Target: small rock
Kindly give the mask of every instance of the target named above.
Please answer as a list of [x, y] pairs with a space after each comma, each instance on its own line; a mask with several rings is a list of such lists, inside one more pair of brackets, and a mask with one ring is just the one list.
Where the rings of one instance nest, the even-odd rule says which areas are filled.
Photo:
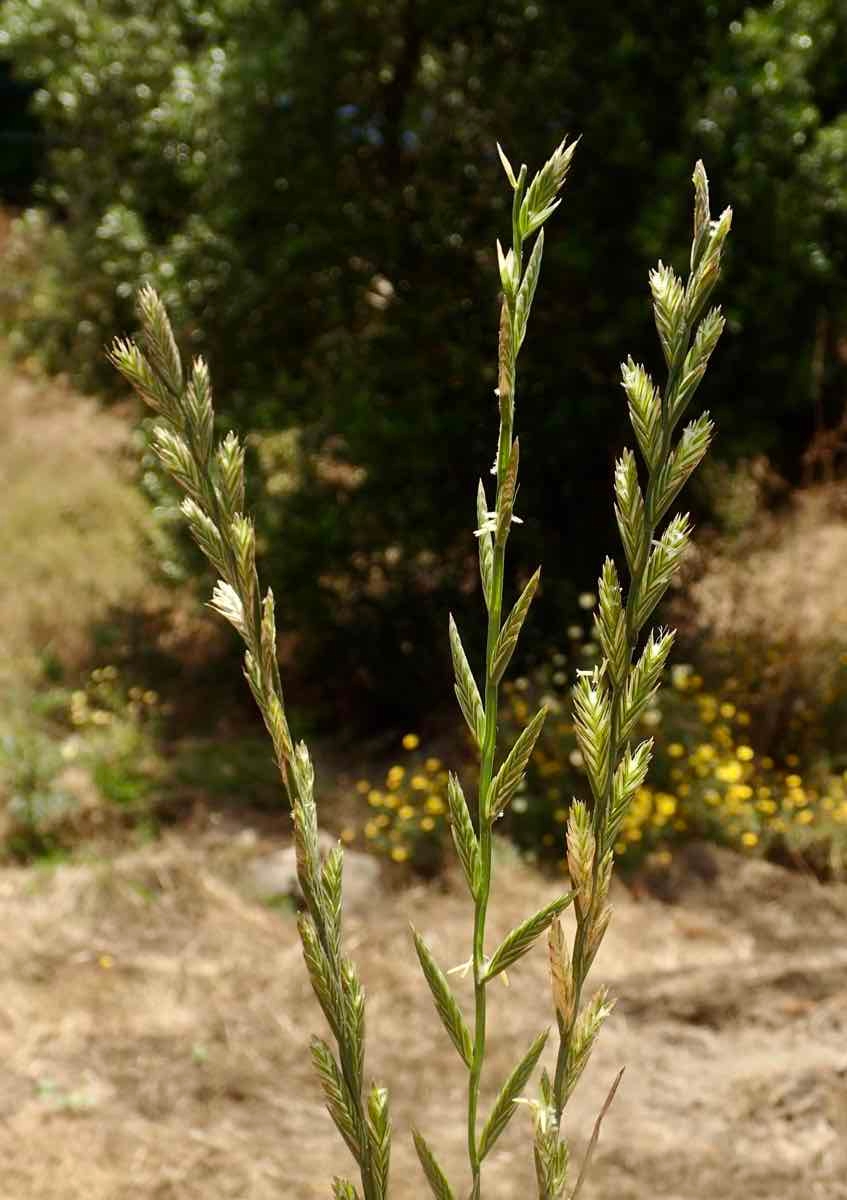
[[[294, 845], [254, 858], [248, 866], [248, 885], [251, 892], [262, 901], [275, 901], [287, 897], [299, 902], [301, 896], [297, 875], [296, 853]], [[345, 850], [344, 857], [343, 890], [345, 910], [360, 908], [372, 900], [380, 879], [381, 871], [378, 861], [371, 856], [355, 851]], [[323, 857], [338, 843], [329, 834], [321, 833], [319, 837], [319, 847]]]

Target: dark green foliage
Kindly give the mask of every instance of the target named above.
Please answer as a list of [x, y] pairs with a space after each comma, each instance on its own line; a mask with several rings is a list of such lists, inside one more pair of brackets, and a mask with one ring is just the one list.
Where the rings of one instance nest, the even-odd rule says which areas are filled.
[[847, 57], [847, 10], [841, 0], [786, 0], [746, 7], [721, 41], [709, 75], [711, 87], [696, 127], [712, 177], [722, 167], [721, 186], [734, 198], [737, 269], [731, 271], [731, 331], [739, 336], [726, 339], [716, 377], [732, 382], [732, 394], [745, 400], [718, 408], [722, 443], [729, 441], [744, 449], [773, 453], [783, 467], [796, 469], [797, 438], [805, 442], [813, 428], [836, 423], [844, 408], [845, 360], [838, 347], [847, 314], [847, 104], [843, 65]]
[[0, 60], [0, 202], [20, 204], [31, 199], [32, 187], [42, 165], [43, 151], [43, 136], [30, 110], [33, 86], [14, 79], [10, 62]]
[[[582, 134], [578, 176], [563, 206], [563, 234], [549, 250], [543, 268], [550, 300], [538, 314], [520, 397], [525, 450], [535, 466], [516, 502], [527, 522], [518, 565], [528, 580], [544, 541], [562, 551], [545, 560], [549, 584], [536, 600], [539, 632], [557, 621], [568, 592], [594, 575], [594, 544], [614, 534], [603, 488], [626, 431], [626, 412], [617, 382], [619, 347], [649, 340], [644, 268], [676, 244], [675, 267], [684, 266], [685, 195], [677, 185], [703, 153], [718, 193], [737, 196], [734, 296], [729, 338], [705, 397], [721, 430], [720, 453], [766, 447], [789, 467], [813, 423], [813, 389], [840, 403], [844, 372], [834, 356], [847, 290], [847, 129], [838, 85], [847, 27], [840, 0], [793, 0], [746, 10], [742, 0], [697, 0], [674, 6], [467, 0], [291, 0], [45, 0], [37, 10], [20, 0], [5, 0], [0, 15], [19, 77], [41, 83], [35, 108], [54, 146], [45, 191], [46, 210], [59, 222], [31, 217], [0, 298], [19, 350], [38, 348], [52, 368], [70, 369], [88, 388], [115, 388], [101, 349], [114, 329], [132, 326], [131, 297], [140, 278], [153, 282], [169, 306], [183, 349], [208, 355], [224, 417], [255, 433], [252, 446], [269, 486], [250, 502], [257, 515], [264, 574], [275, 587], [286, 629], [299, 633], [298, 663], [337, 663], [332, 700], [349, 717], [362, 716], [354, 698], [365, 691], [373, 717], [404, 721], [444, 688], [431, 660], [448, 606], [465, 627], [456, 594], [474, 587], [474, 549], [463, 530], [494, 403], [494, 358], [498, 277], [494, 242], [510, 222], [495, 141], [539, 165], [560, 133]], [[816, 344], [823, 356], [823, 372], [810, 369]], [[565, 533], [579, 512], [579, 537]]]

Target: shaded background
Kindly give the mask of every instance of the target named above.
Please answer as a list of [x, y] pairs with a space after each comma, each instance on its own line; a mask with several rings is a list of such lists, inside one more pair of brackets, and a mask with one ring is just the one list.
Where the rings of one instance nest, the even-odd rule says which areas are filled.
[[[184, 348], [210, 358], [222, 422], [250, 435], [264, 574], [275, 589], [313, 707], [374, 724], [417, 720], [445, 690], [444, 611], [477, 604], [470, 539], [476, 479], [491, 456], [497, 283], [494, 238], [505, 231], [508, 198], [493, 143], [538, 166], [564, 132], [583, 138], [545, 259], [543, 288], [525, 353], [519, 417], [526, 465], [521, 504], [527, 523], [515, 550], [517, 570], [526, 575], [543, 558], [546, 582], [534, 630], [557, 637], [575, 593], [590, 585], [612, 532], [608, 479], [627, 432], [617, 365], [628, 352], [659, 367], [647, 296], [646, 273], [660, 255], [682, 265], [688, 238], [691, 166], [698, 155], [708, 164], [716, 208], [731, 200], [736, 218], [722, 298], [730, 324], [702, 397], [717, 419], [721, 460], [763, 454], [793, 483], [812, 435], [838, 423], [844, 406], [847, 221], [847, 120], [844, 91], [847, 21], [840, 0], [803, 0], [751, 6], [729, 0], [677, 4], [403, 3], [46, 3], [5, 3], [0, 11], [5, 70], [2, 191], [13, 202], [30, 189], [30, 206], [7, 247], [0, 300], [9, 346], [107, 400], [122, 394], [102, 350], [114, 333], [134, 329], [133, 296], [141, 281], [151, 281], [167, 298]], [[171, 500], [149, 472], [145, 480], [160, 508]], [[692, 500], [701, 518], [710, 507], [702, 491]]]

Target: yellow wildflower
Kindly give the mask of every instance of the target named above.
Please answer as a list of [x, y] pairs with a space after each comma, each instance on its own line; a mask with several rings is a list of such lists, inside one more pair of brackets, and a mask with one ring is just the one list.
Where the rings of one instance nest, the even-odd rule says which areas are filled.
[[731, 786], [728, 792], [728, 796], [734, 800], [744, 801], [750, 799], [753, 795], [753, 789], [747, 784], [743, 783], [739, 783]]
[[719, 765], [715, 771], [716, 777], [722, 781], [731, 783], [736, 782], [742, 777], [742, 767], [738, 762], [730, 761]]

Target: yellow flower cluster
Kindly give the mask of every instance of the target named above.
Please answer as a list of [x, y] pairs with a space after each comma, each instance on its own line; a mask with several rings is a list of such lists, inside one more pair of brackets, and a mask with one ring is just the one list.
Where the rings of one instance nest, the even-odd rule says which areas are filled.
[[[654, 737], [654, 758], [646, 786], [640, 788], [627, 812], [615, 850], [626, 861], [635, 862], [649, 852], [663, 853], [676, 841], [694, 837], [711, 839], [747, 852], [764, 852], [781, 843], [791, 855], [809, 853], [818, 866], [822, 850], [833, 863], [847, 861], [847, 777], [810, 765], [825, 756], [812, 753], [812, 733], [821, 719], [801, 704], [786, 730], [786, 753], [778, 760], [756, 751], [754, 664], [749, 663], [742, 677], [728, 675], [716, 691], [705, 690], [703, 677], [686, 665], [672, 668], [656, 703], [644, 713], [637, 735]], [[558, 653], [526, 677], [504, 687], [506, 736], [514, 738], [542, 702], [550, 711], [522, 793], [516, 797], [509, 819], [510, 832], [524, 849], [534, 854], [559, 856], [570, 797], [586, 795], [586, 781], [569, 714], [569, 688], [576, 670], [597, 661], [597, 644], [584, 640], [580, 626], [569, 628], [569, 654]]]
[[69, 704], [69, 715], [71, 723], [77, 728], [111, 726], [115, 720], [127, 718], [134, 721], [141, 721], [154, 715], [159, 705], [159, 696], [155, 691], [134, 686], [124, 691], [117, 668], [110, 665], [92, 670], [86, 687], [71, 692]]
[[[679, 808], [678, 820], [699, 836], [707, 836], [744, 850], [767, 849], [779, 838], [790, 850], [800, 851], [817, 843], [835, 844], [847, 840], [847, 802], [844, 778], [826, 771], [800, 771], [800, 756], [790, 751], [778, 762], [771, 755], [758, 755], [748, 739], [752, 715], [729, 700], [697, 690], [697, 677], [690, 677], [681, 684], [675, 679], [676, 692], [688, 692], [687, 703], [678, 698], [665, 704], [668, 725], [676, 725], [681, 731], [679, 741], [658, 740], [655, 775], [666, 780]], [[631, 824], [624, 836], [633, 837]], [[674, 822], [675, 830], [684, 827]]]
[[[816, 867], [839, 869], [847, 865], [847, 778], [826, 767], [824, 727], [827, 715], [798, 700], [783, 733], [784, 754], [778, 759], [757, 750], [757, 731], [761, 733], [761, 688], [755, 659], [748, 654], [710, 691], [701, 675], [685, 664], [672, 667], [656, 702], [644, 713], [635, 736], [654, 738], [654, 757], [646, 786], [639, 789], [626, 815], [615, 850], [625, 863], [635, 864], [648, 853], [661, 859], [677, 841], [703, 837], [754, 854], [783, 848], [790, 857], [805, 856]], [[569, 647], [503, 686], [502, 726], [505, 743], [513, 742], [543, 703], [549, 714], [523, 784], [513, 800], [502, 827], [529, 856], [561, 860], [570, 798], [587, 794], [587, 783], [570, 716], [570, 691], [577, 669], [591, 668], [599, 659], [599, 648], [576, 623], [568, 628]], [[439, 759], [424, 754], [418, 734], [408, 733], [401, 739], [405, 760], [390, 767], [380, 787], [362, 779], [357, 787], [370, 809], [362, 831], [368, 844], [398, 863], [408, 862], [426, 871], [439, 870], [449, 838], [447, 775]], [[777, 650], [769, 652], [759, 674], [782, 662]], [[837, 703], [843, 690], [835, 687], [829, 700]], [[847, 677], [847, 655], [838, 669]], [[356, 831], [346, 830], [345, 840], [354, 840]]]
[[[401, 745], [408, 755], [406, 761], [389, 766], [381, 785], [377, 786], [368, 779], [360, 779], [356, 784], [356, 790], [368, 807], [368, 815], [360, 829], [369, 847], [398, 863], [408, 863], [425, 872], [434, 872], [440, 868], [449, 828], [447, 793], [448, 773], [439, 758], [429, 755], [417, 754], [421, 741], [416, 733], [408, 733], [402, 739]], [[344, 830], [341, 837], [348, 842], [356, 837], [355, 830]]]

